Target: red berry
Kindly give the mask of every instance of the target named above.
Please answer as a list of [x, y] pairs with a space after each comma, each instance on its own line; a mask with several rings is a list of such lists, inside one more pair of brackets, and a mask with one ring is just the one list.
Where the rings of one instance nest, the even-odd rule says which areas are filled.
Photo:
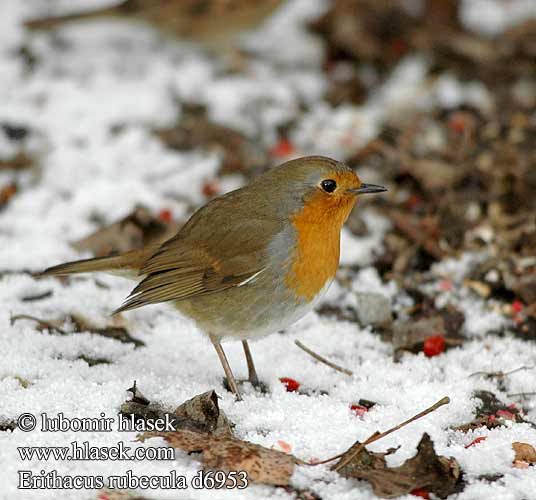
[[460, 134], [464, 132], [465, 130], [466, 124], [463, 120], [456, 116], [454, 116], [449, 120], [448, 125], [451, 129], [452, 130]]
[[429, 492], [423, 489], [415, 489], [410, 492], [411, 495], [419, 497], [430, 500], [429, 493]]
[[164, 209], [159, 212], [158, 217], [160, 220], [166, 223], [171, 223], [173, 219], [172, 212], [168, 209]]
[[523, 304], [520, 300], [516, 300], [511, 304], [512, 310], [515, 313], [520, 313], [523, 309], [524, 305]]
[[453, 290], [453, 284], [452, 280], [444, 279], [439, 282], [439, 286], [440, 290], [449, 292]]
[[207, 198], [211, 198], [220, 193], [221, 189], [221, 187], [217, 181], [213, 180], [207, 180], [203, 183], [202, 190], [202, 194]]
[[408, 45], [406, 41], [402, 39], [399, 38], [392, 41], [390, 45], [391, 45], [391, 50], [394, 56], [398, 58], [402, 57], [408, 50]]
[[277, 443], [281, 449], [284, 453], [291, 453], [292, 449], [292, 447], [290, 444], [283, 440], [278, 440]]
[[504, 419], [516, 421], [516, 415], [508, 411], [500, 409], [496, 413], [497, 416]]
[[300, 383], [295, 380], [291, 378], [285, 377], [283, 377], [278, 380], [285, 385], [287, 392], [294, 392], [298, 390], [300, 386]]
[[431, 357], [441, 354], [445, 349], [445, 338], [441, 335], [432, 335], [434, 336], [429, 336], [425, 338], [424, 342], [424, 346], [423, 350], [426, 356]]
[[481, 437], [479, 437], [473, 440], [472, 442], [465, 446], [465, 448], [468, 448], [473, 446], [487, 439], [487, 437], [483, 436]]
[[286, 157], [292, 154], [295, 150], [294, 146], [287, 140], [283, 139], [270, 150], [270, 154], [275, 157]]
[[422, 198], [415, 194], [411, 194], [408, 198], [405, 203], [408, 208], [408, 209], [413, 210], [417, 209], [418, 207], [422, 205]]
[[357, 416], [361, 417], [366, 413], [368, 412], [368, 408], [365, 407], [358, 404], [352, 404], [350, 407], [351, 411], [353, 411]]

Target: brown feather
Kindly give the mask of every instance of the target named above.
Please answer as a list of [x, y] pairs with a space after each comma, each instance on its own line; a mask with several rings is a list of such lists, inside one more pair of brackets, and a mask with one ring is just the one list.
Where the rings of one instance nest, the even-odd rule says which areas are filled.
[[[159, 302], [184, 300], [200, 295], [218, 292], [241, 284], [263, 269], [267, 265], [266, 240], [259, 237], [258, 228], [262, 224], [264, 234], [275, 235], [282, 229], [282, 221], [275, 219], [258, 220], [253, 209], [246, 213], [240, 213], [245, 205], [241, 198], [248, 195], [247, 191], [239, 190], [214, 200], [195, 213], [177, 235], [164, 243], [153, 253], [141, 267], [139, 273], [146, 276], [132, 292], [124, 303], [116, 312], [123, 311]], [[236, 222], [227, 218], [229, 206], [236, 214]]]
[[154, 245], [142, 249], [128, 252], [120, 255], [100, 257], [69, 262], [48, 268], [41, 273], [42, 276], [63, 275], [91, 272], [97, 272], [132, 271], [136, 272], [140, 269], [150, 256], [158, 247]]

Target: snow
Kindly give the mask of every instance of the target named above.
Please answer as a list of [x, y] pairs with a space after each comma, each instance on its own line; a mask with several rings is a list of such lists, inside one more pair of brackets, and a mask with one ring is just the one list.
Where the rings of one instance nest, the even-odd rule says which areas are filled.
[[532, 0], [463, 0], [462, 4], [461, 19], [462, 23], [468, 28], [479, 33], [490, 36], [498, 35], [507, 29], [527, 19], [536, 17], [536, 3]]
[[384, 218], [367, 209], [364, 209], [362, 215], [369, 234], [363, 237], [355, 238], [348, 229], [344, 228], [341, 233], [341, 256], [340, 261], [341, 265], [353, 265], [358, 264], [363, 266], [369, 264], [372, 260], [375, 254], [379, 255], [382, 251], [382, 238], [386, 231], [390, 226], [390, 222]]
[[[240, 404], [221, 387], [222, 371], [208, 339], [167, 305], [152, 306], [124, 314], [125, 328], [146, 346], [139, 348], [87, 332], [64, 336], [38, 330], [31, 320], [11, 321], [12, 315], [26, 314], [50, 320], [76, 313], [103, 327], [113, 321], [110, 314], [133, 288], [131, 282], [105, 275], [76, 277], [66, 283], [53, 279], [36, 280], [23, 272], [80, 257], [68, 244], [96, 229], [92, 214], [112, 223], [141, 203], [156, 211], [167, 207], [178, 219], [203, 202], [201, 182], [216, 175], [220, 157], [208, 151], [170, 152], [150, 133], [150, 128], [171, 125], [181, 112], [181, 100], [207, 104], [211, 119], [237, 128], [269, 146], [277, 139], [276, 127], [298, 120], [291, 137], [302, 154], [327, 153], [339, 157], [346, 149], [373, 139], [387, 117], [409, 108], [454, 105], [487, 99], [485, 89], [444, 76], [432, 85], [426, 80], [427, 62], [417, 57], [404, 60], [364, 106], [332, 108], [319, 100], [327, 86], [320, 68], [323, 46], [300, 28], [304, 20], [325, 8], [326, 2], [303, 0], [292, 1], [263, 28], [245, 38], [245, 43], [259, 54], [244, 75], [225, 75], [217, 64], [197, 48], [161, 39], [153, 30], [106, 22], [67, 26], [55, 37], [39, 34], [30, 37], [21, 26], [22, 19], [96, 5], [88, 0], [54, 2], [3, 0], [0, 22], [0, 122], [18, 123], [31, 129], [27, 148], [40, 156], [37, 172], [14, 174], [22, 190], [0, 214], [0, 270], [11, 272], [0, 277], [0, 420], [15, 420], [23, 412], [84, 417], [116, 415], [134, 379], [147, 397], [172, 409], [197, 394], [215, 388], [238, 436], [272, 448], [283, 439], [300, 459], [328, 458], [376, 431], [388, 429], [448, 394], [451, 404], [370, 446], [375, 451], [401, 446], [387, 461], [394, 467], [413, 455], [423, 431], [430, 433], [438, 453], [458, 459], [469, 483], [457, 500], [497, 498], [520, 500], [536, 490], [536, 469], [519, 470], [511, 467], [513, 440], [536, 444], [536, 429], [521, 424], [467, 435], [446, 429], [470, 421], [476, 402], [470, 396], [475, 389], [494, 390], [504, 401], [515, 402], [506, 393], [536, 392], [536, 378], [520, 371], [506, 378], [503, 392], [491, 381], [469, 375], [476, 371], [507, 370], [536, 363], [535, 344], [487, 335], [507, 320], [470, 292], [440, 296], [438, 300], [451, 301], [466, 313], [464, 332], [472, 339], [438, 357], [404, 356], [400, 364], [393, 361], [391, 347], [373, 330], [311, 313], [283, 334], [277, 333], [251, 344], [260, 376], [271, 387], [268, 396], [248, 391]], [[171, 469], [191, 479], [200, 464], [181, 452], [172, 463], [154, 461], [132, 462], [21, 462], [16, 446], [65, 446], [75, 440], [110, 446], [123, 439], [130, 447], [163, 445], [161, 441], [137, 444], [134, 433], [47, 433], [14, 431], [0, 432], [0, 466], [3, 478], [0, 500], [94, 498], [93, 492], [17, 490], [17, 470], [56, 470], [61, 474], [120, 474], [131, 468], [135, 474], [167, 474]], [[370, 234], [359, 238], [342, 231], [342, 266], [362, 266], [349, 289], [381, 293], [392, 300], [400, 300], [395, 282], [384, 283], [371, 265], [373, 252], [381, 252], [381, 239], [390, 222], [365, 208], [363, 215]], [[297, 468], [291, 484], [330, 499], [371, 499], [375, 497], [367, 483], [343, 479], [325, 466]], [[526, 17], [533, 2], [468, 2], [464, 22], [492, 34], [509, 22], [503, 13], [511, 3]], [[184, 490], [142, 492], [154, 499], [203, 498], [292, 498], [286, 491], [253, 484], [243, 491]], [[478, 257], [470, 255], [438, 265], [434, 272], [460, 283]], [[355, 374], [350, 377], [318, 363], [292, 344], [297, 339]], [[224, 347], [237, 376], [245, 377], [246, 369], [240, 344], [229, 342]], [[14, 50], [24, 41], [40, 60], [29, 73]], [[295, 377], [312, 395], [285, 392], [279, 377]], [[348, 407], [362, 398], [379, 403], [360, 419]], [[7, 158], [19, 147], [0, 133], [0, 157]], [[480, 474], [504, 474], [502, 481], [487, 484], [473, 479]], [[236, 188], [244, 179], [231, 176], [221, 182], [223, 189]], [[26, 303], [21, 298], [51, 290], [50, 298]], [[495, 7], [477, 21], [473, 13], [477, 4]], [[348, 292], [336, 282], [325, 301]], [[481, 434], [489, 439], [466, 450], [464, 446]], [[110, 361], [90, 367], [80, 356]], [[311, 104], [311, 111], [301, 114], [301, 102]], [[536, 419], [536, 408], [530, 408], [527, 419]]]

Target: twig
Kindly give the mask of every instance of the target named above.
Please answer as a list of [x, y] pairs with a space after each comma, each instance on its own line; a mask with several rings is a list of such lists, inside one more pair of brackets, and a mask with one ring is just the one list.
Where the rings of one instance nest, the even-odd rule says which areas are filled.
[[351, 370], [344, 368], [332, 362], [320, 355], [316, 353], [302, 343], [298, 340], [295, 340], [295, 344], [304, 351], [310, 355], [317, 360], [338, 371], [346, 374], [352, 377], [353, 373]]
[[362, 443], [358, 442], [354, 443], [348, 450], [343, 453], [322, 461], [313, 463], [308, 463], [308, 465], [318, 465], [327, 463], [340, 458], [341, 460], [330, 469], [338, 471], [352, 461], [355, 456], [367, 445], [380, 439], [419, 419], [436, 410], [442, 406], [450, 403], [450, 397], [445, 397], [440, 400], [430, 407], [398, 425], [384, 432], [377, 431], [374, 433]]
[[469, 375], [469, 377], [471, 377], [481, 375], [491, 378], [495, 377], [500, 378], [510, 375], [519, 371], [526, 370], [531, 370], [535, 368], [536, 368], [535, 366], [522, 366], [515, 369], [511, 370], [507, 372], [500, 371], [490, 372], [478, 371], [480, 372], [475, 372]]
[[531, 396], [536, 395], [536, 392], [522, 392], [518, 393], [509, 393], [508, 392], [507, 397], [520, 397]]
[[10, 324], [13, 325], [19, 320], [24, 319], [34, 321], [38, 323], [38, 328], [42, 329], [46, 329], [50, 331], [54, 331], [62, 335], [68, 335], [69, 333], [59, 327], [52, 321], [43, 320], [33, 316], [25, 314], [21, 314], [17, 315], [11, 315], [10, 320]]

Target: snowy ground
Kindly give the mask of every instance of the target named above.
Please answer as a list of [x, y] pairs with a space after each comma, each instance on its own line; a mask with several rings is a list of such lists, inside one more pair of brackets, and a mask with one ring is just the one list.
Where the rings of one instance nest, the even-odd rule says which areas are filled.
[[[251, 345], [259, 372], [272, 391], [267, 396], [249, 392], [241, 404], [221, 387], [221, 368], [207, 338], [165, 304], [125, 313], [125, 327], [146, 346], [140, 348], [88, 333], [64, 336], [38, 332], [33, 321], [10, 322], [11, 315], [24, 314], [50, 319], [76, 313], [104, 326], [131, 288], [131, 283], [107, 276], [75, 278], [66, 286], [56, 279], [35, 280], [21, 270], [35, 270], [80, 256], [68, 244], [97, 229], [90, 214], [110, 223], [128, 214], [139, 202], [156, 211], [169, 207], [177, 218], [187, 214], [189, 205], [202, 203], [201, 183], [217, 174], [219, 156], [203, 150], [185, 153], [168, 150], [148, 132], [150, 127], [170, 125], [181, 115], [181, 99], [205, 103], [213, 120], [237, 128], [271, 146], [276, 139], [275, 127], [295, 117], [299, 120], [292, 136], [301, 153], [336, 154], [347, 143], [349, 128], [355, 145], [373, 138], [386, 115], [406, 106], [445, 104], [454, 89], [457, 101], [486, 99], [485, 90], [465, 87], [445, 77], [433, 89], [423, 83], [425, 62], [415, 57], [402, 62], [391, 78], [365, 106], [334, 109], [318, 101], [326, 86], [320, 67], [322, 45], [298, 28], [301, 19], [322, 10], [321, 2], [300, 0], [291, 3], [247, 42], [259, 52], [244, 75], [226, 76], [198, 49], [164, 40], [155, 32], [107, 22], [72, 25], [59, 32], [70, 43], [66, 45], [46, 34], [27, 35], [20, 20], [44, 13], [45, 7], [90, 6], [89, 0], [55, 2], [3, 0], [0, 22], [0, 122], [20, 123], [31, 130], [27, 148], [40, 156], [39, 172], [21, 170], [16, 179], [21, 189], [0, 215], [0, 271], [11, 271], [0, 278], [0, 419], [13, 421], [23, 412], [84, 416], [115, 415], [134, 379], [149, 398], [171, 408], [213, 387], [221, 397], [221, 407], [236, 426], [236, 436], [270, 447], [284, 440], [301, 459], [324, 458], [342, 452], [355, 441], [398, 423], [448, 395], [451, 404], [371, 446], [376, 451], [401, 446], [387, 461], [393, 467], [412, 456], [423, 432], [429, 432], [438, 454], [456, 457], [466, 475], [466, 490], [451, 498], [519, 500], [536, 497], [536, 468], [513, 469], [512, 441], [536, 444], [536, 429], [522, 423], [465, 434], [447, 429], [471, 421], [476, 401], [470, 397], [474, 389], [489, 389], [507, 400], [492, 381], [468, 376], [475, 371], [504, 371], [536, 364], [535, 344], [486, 334], [505, 320], [477, 300], [457, 298], [467, 317], [465, 329], [472, 340], [438, 357], [426, 358], [423, 353], [392, 362], [392, 348], [371, 330], [310, 314], [284, 334], [274, 334]], [[134, 448], [134, 433], [105, 433], [91, 434], [24, 432], [17, 430], [0, 432], [1, 499], [54, 498], [95, 498], [96, 492], [17, 490], [17, 470], [57, 470], [59, 474], [120, 474], [131, 468], [136, 474], [167, 474], [172, 468], [190, 478], [198, 469], [199, 463], [182, 453], [174, 462], [21, 462], [16, 446], [59, 446], [86, 439], [93, 445], [111, 445], [122, 439]], [[326, 467], [297, 468], [292, 486], [311, 489], [323, 498], [350, 499], [375, 498], [368, 483], [339, 478]], [[291, 498], [281, 489], [252, 485], [243, 491], [219, 492], [200, 490], [143, 492], [150, 498]], [[344, 264], [363, 263], [381, 238], [382, 223], [371, 216], [365, 218], [371, 225], [372, 235], [361, 240], [344, 233], [341, 258]], [[321, 365], [294, 346], [295, 338], [355, 373], [352, 378]], [[508, 393], [536, 392], [536, 378], [522, 371], [507, 377]], [[229, 343], [224, 347], [239, 378], [246, 374], [240, 343]], [[304, 395], [286, 392], [278, 377], [292, 377], [307, 388], [327, 395]], [[35, 69], [29, 75], [16, 48], [25, 41], [39, 58]], [[396, 300], [396, 287], [375, 285], [375, 269], [355, 278]], [[379, 403], [360, 419], [348, 407], [362, 398]], [[15, 146], [0, 132], [0, 155], [7, 158]], [[21, 298], [51, 290], [53, 295], [43, 301], [23, 302]], [[498, 482], [474, 481], [475, 476], [504, 474]], [[457, 281], [463, 263], [443, 267]], [[80, 356], [111, 361], [90, 367]], [[463, 446], [482, 434], [487, 441], [467, 449]], [[309, 112], [301, 116], [299, 103], [309, 103]], [[536, 422], [535, 406], [525, 418]], [[2, 184], [13, 175], [0, 171]]]

